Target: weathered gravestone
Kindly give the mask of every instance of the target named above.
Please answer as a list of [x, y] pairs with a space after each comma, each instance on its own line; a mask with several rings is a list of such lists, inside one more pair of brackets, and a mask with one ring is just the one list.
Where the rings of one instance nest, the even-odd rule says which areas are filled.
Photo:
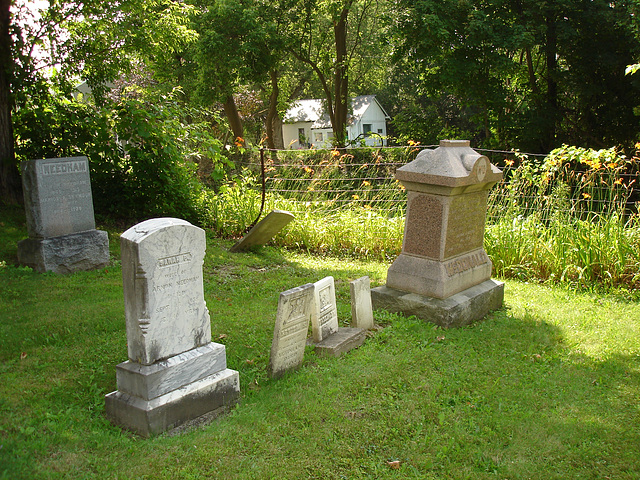
[[359, 328], [368, 330], [373, 329], [374, 325], [370, 287], [370, 280], [368, 276], [365, 276], [350, 282], [351, 304], [351, 310], [352, 314], [351, 327]]
[[483, 248], [487, 198], [490, 188], [502, 178], [502, 172], [490, 163], [487, 157], [479, 154], [470, 148], [468, 140], [442, 140], [438, 149], [422, 151], [415, 160], [397, 170], [396, 177], [405, 187], [408, 193], [407, 210], [402, 252], [388, 270], [386, 286], [371, 290], [374, 308], [414, 315], [444, 327], [462, 326], [484, 317], [490, 311], [501, 307], [503, 299], [504, 284], [491, 280], [492, 263]]
[[156, 434], [169, 430], [206, 414], [214, 415], [233, 405], [239, 396], [239, 373], [227, 368], [225, 346], [211, 342], [210, 318], [203, 294], [203, 277], [202, 268], [206, 245], [204, 231], [183, 220], [172, 218], [159, 218], [143, 222], [122, 233], [121, 240], [122, 272], [129, 360], [115, 367], [118, 390], [106, 395], [106, 411], [109, 418], [116, 424], [144, 436]]
[[230, 252], [238, 252], [246, 250], [253, 246], [266, 244], [281, 230], [293, 220], [294, 216], [289, 212], [281, 210], [274, 210], [258, 223], [239, 241], [230, 248]]
[[288, 290], [280, 294], [268, 369], [269, 376], [276, 378], [288, 371], [299, 367], [303, 361], [307, 335], [311, 316], [314, 288], [313, 284], [306, 285]]
[[107, 265], [109, 260], [108, 233], [95, 229], [95, 223], [88, 162], [87, 157], [71, 157], [25, 161], [21, 163], [22, 179], [26, 218], [29, 238], [18, 242], [18, 259], [20, 264], [27, 265], [39, 272], [51, 271], [57, 273], [64, 273], [101, 268]]
[[311, 317], [313, 340], [316, 353], [323, 356], [332, 356], [337, 357], [346, 352], [363, 344], [365, 339], [366, 330], [359, 328], [345, 328], [339, 327], [338, 320], [334, 278], [330, 276], [319, 281], [314, 284], [314, 300]]

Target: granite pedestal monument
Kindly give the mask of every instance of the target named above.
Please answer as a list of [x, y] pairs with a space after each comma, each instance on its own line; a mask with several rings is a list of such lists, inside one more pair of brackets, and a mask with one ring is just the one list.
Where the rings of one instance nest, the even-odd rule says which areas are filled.
[[162, 433], [204, 415], [216, 415], [235, 403], [239, 395], [239, 373], [227, 368], [225, 346], [211, 342], [211, 330], [209, 313], [203, 295], [203, 277], [202, 268], [206, 245], [204, 231], [183, 220], [172, 218], [159, 218], [142, 222], [123, 233], [121, 237], [122, 270], [129, 360], [116, 366], [117, 390], [106, 396], [106, 413], [113, 423], [144, 436]]
[[374, 308], [416, 316], [445, 327], [462, 326], [482, 318], [490, 311], [502, 307], [504, 285], [491, 279], [492, 264], [483, 247], [483, 243], [488, 192], [502, 177], [502, 172], [490, 163], [487, 157], [479, 154], [470, 148], [469, 140], [442, 140], [438, 149], [422, 151], [415, 160], [397, 170], [396, 177], [408, 191], [407, 210], [402, 252], [388, 270], [386, 286], [376, 288], [371, 291]]
[[87, 157], [71, 157], [25, 161], [21, 163], [22, 179], [27, 227], [29, 238], [18, 242], [18, 260], [20, 264], [28, 266], [39, 272], [68, 273], [105, 267], [109, 261], [108, 233], [95, 229], [95, 223], [88, 163]]

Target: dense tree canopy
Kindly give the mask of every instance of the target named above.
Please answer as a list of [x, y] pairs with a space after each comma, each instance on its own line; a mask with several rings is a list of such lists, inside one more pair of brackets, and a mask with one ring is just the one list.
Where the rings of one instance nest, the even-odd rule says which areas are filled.
[[[467, 137], [477, 146], [544, 152], [565, 143], [597, 148], [633, 144], [639, 134], [640, 75], [625, 75], [626, 67], [640, 60], [637, 1], [594, 0], [535, 1], [531, 0], [122, 0], [114, 2], [66, 0], [36, 2], [0, 0], [0, 197], [5, 201], [17, 201], [19, 190], [12, 112], [22, 121], [49, 101], [72, 102], [73, 85], [83, 79], [92, 86], [95, 106], [110, 109], [118, 99], [107, 91], [112, 83], [134, 87], [149, 100], [167, 98], [181, 102], [183, 110], [199, 106], [222, 111], [234, 137], [245, 137], [243, 121], [263, 127], [249, 139], [281, 147], [278, 135], [281, 116], [293, 100], [310, 96], [323, 98], [330, 115], [337, 144], [344, 144], [350, 96], [361, 94], [377, 94], [393, 118], [389, 129], [399, 138], [432, 143], [443, 137]], [[213, 133], [223, 130], [217, 120], [211, 124]], [[20, 138], [19, 145], [33, 145], [33, 139]], [[29, 129], [19, 127], [20, 135], [29, 135]], [[191, 114], [185, 114], [184, 123], [194, 119]], [[66, 107], [54, 111], [71, 111]]]

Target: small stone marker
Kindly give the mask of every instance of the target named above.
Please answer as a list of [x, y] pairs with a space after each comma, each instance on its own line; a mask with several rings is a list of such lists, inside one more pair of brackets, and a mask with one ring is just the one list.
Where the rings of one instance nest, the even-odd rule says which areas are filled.
[[365, 330], [360, 328], [340, 328], [338, 321], [334, 277], [328, 276], [314, 284], [314, 301], [311, 319], [314, 346], [317, 354], [323, 356], [330, 356], [337, 357], [346, 352], [363, 344], [365, 339]]
[[405, 187], [408, 193], [406, 218], [402, 252], [388, 270], [386, 286], [371, 289], [373, 307], [420, 317], [444, 327], [462, 326], [484, 317], [490, 311], [501, 307], [505, 284], [491, 280], [492, 263], [483, 248], [486, 209], [488, 192], [502, 177], [502, 172], [490, 163], [487, 157], [472, 150], [468, 140], [443, 140], [436, 150], [423, 150], [412, 162], [396, 170], [396, 177]]
[[230, 248], [230, 252], [237, 252], [245, 250], [253, 246], [266, 244], [281, 230], [294, 219], [294, 215], [289, 212], [281, 210], [274, 210], [252, 228], [243, 238]]
[[313, 301], [314, 287], [313, 283], [288, 290], [280, 294], [268, 369], [269, 376], [276, 378], [288, 371], [299, 367], [303, 360]]
[[211, 330], [209, 313], [204, 300], [202, 268], [206, 245], [204, 231], [183, 220], [172, 218], [159, 218], [145, 221], [124, 232], [121, 237], [122, 269], [129, 360], [115, 367], [118, 390], [106, 395], [106, 415], [116, 424], [144, 436], [149, 436], [169, 430], [205, 414], [214, 414], [234, 404], [239, 396], [239, 373], [226, 367], [226, 346], [211, 342]]
[[313, 337], [313, 341], [317, 343], [322, 341], [331, 335], [337, 332], [339, 327], [338, 321], [334, 277], [328, 276], [314, 284], [314, 292], [315, 306], [312, 312], [311, 319]]
[[352, 314], [351, 327], [360, 328], [367, 330], [373, 329], [374, 325], [370, 287], [370, 280], [368, 276], [365, 276], [350, 282], [351, 302], [351, 310]]
[[108, 233], [95, 229], [95, 223], [90, 180], [88, 158], [80, 157], [58, 158], [26, 161], [21, 163], [22, 179], [27, 227], [29, 238], [18, 243], [18, 263], [29, 266], [39, 272], [52, 271], [56, 273], [64, 273], [101, 268], [109, 263]]

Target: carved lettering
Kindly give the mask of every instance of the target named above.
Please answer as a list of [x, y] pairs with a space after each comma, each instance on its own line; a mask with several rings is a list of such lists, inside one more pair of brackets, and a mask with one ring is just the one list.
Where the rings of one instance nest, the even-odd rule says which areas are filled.
[[189, 252], [185, 252], [187, 253], [182, 253], [158, 259], [158, 267], [163, 268], [185, 263], [191, 262], [192, 258], [192, 254]]
[[46, 176], [51, 175], [58, 175], [74, 173], [87, 172], [87, 163], [83, 161], [70, 161], [72, 162], [67, 162], [49, 163], [43, 164], [42, 174]]
[[488, 262], [488, 256], [483, 252], [476, 252], [476, 253], [457, 259], [445, 263], [446, 272], [449, 277], [466, 271]]

